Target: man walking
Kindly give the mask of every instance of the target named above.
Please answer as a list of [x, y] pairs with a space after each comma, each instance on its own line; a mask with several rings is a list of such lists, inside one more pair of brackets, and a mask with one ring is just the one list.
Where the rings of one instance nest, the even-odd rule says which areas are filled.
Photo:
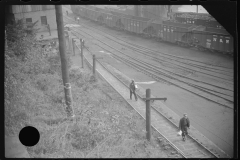
[[130, 98], [132, 101], [132, 94], [134, 94], [135, 98], [136, 102], [137, 101], [137, 97], [135, 92], [136, 88], [134, 80], [133, 79], [131, 83], [130, 84], [130, 88], [129, 86], [130, 90]]
[[182, 136], [184, 142], [186, 138], [187, 133], [188, 135], [188, 130], [190, 126], [190, 122], [188, 118], [186, 113], [182, 116], [184, 117], [180, 119], [179, 126], [179, 130], [183, 131], [182, 132]]

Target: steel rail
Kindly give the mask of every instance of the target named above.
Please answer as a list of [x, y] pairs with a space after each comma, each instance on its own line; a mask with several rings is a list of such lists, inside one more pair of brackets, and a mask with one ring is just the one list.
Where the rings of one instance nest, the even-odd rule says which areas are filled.
[[[231, 91], [234, 92], [228, 88], [221, 87], [216, 85], [209, 84], [208, 82], [201, 81], [191, 78], [190, 78], [186, 76], [175, 73], [171, 71], [169, 71], [165, 69], [162, 70], [166, 70], [164, 71], [174, 74], [183, 78], [187, 78], [193, 81], [194, 81], [205, 84], [210, 85], [214, 87], [216, 87]], [[230, 81], [231, 80], [227, 79], [221, 77], [215, 76], [211, 74], [205, 73], [200, 71], [192, 70], [194, 71], [208, 75], [213, 77], [220, 78], [224, 80]], [[154, 57], [150, 55], [148, 55], [149, 57], [154, 58], [155, 58], [154, 60], [155, 62], [157, 57]], [[177, 65], [177, 64], [172, 63], [172, 64]], [[220, 74], [222, 73], [214, 72]], [[167, 62], [170, 63], [172, 62]], [[182, 67], [185, 68], [187, 67]], [[103, 36], [105, 36], [104, 34]], [[226, 75], [225, 73], [224, 75]]]
[[[202, 63], [206, 65], [210, 65], [208, 64], [203, 62], [191, 59], [185, 57], [177, 56], [169, 54], [162, 52], [157, 51], [141, 46], [137, 45], [139, 44], [129, 43], [131, 42], [127, 43], [133, 45], [131, 46], [135, 46], [139, 49], [140, 48], [147, 50], [149, 50], [153, 52], [158, 52], [171, 57], [175, 57], [179, 59], [179, 58], [182, 59], [186, 60], [193, 61], [200, 63]], [[226, 67], [215, 65], [210, 64], [212, 66], [214, 66], [220, 68], [231, 69], [230, 72], [231, 70], [232, 72], [232, 68]], [[116, 37], [116, 39], [118, 39], [122, 41], [124, 40], [121, 39]], [[107, 32], [101, 31], [102, 32], [106, 33]], [[90, 20], [94, 21], [91, 19], [90, 19]], [[70, 19], [69, 16], [68, 18]], [[84, 18], [86, 18], [85, 16]], [[93, 28], [95, 28], [94, 26]], [[109, 34], [108, 32], [107, 34]]]
[[[223, 104], [218, 101], [219, 100], [214, 100], [212, 99], [199, 94], [200, 93], [196, 93], [190, 90], [180, 86], [181, 85], [174, 84], [176, 83], [169, 82], [169, 81], [162, 78], [158, 77], [159, 78], [165, 81], [166, 81], [171, 84], [181, 88], [197, 95], [208, 100], [218, 104], [224, 106], [231, 109], [234, 109], [226, 104]], [[232, 101], [227, 99], [226, 99], [220, 96], [216, 95], [212, 93], [210, 93], [207, 91], [205, 91], [205, 90], [198, 87], [199, 90], [203, 90], [203, 92], [207, 92], [208, 93], [217, 96], [215, 97], [219, 97], [226, 100], [227, 101]], [[103, 43], [108, 46], [112, 48], [112, 47], [103, 42], [100, 43]], [[192, 85], [186, 84], [188, 85], [191, 87], [193, 87], [194, 88], [194, 86], [191, 86]], [[77, 31], [71, 30], [73, 31], [79, 34]], [[119, 57], [119, 56], [113, 53], [114, 55]], [[117, 51], [122, 53], [121, 51], [117, 50]], [[102, 48], [102, 47], [98, 45], [98, 46]], [[153, 76], [156, 77], [156, 75]], [[196, 90], [197, 88], [197, 87], [196, 88], [195, 86]]]
[[[151, 125], [159, 134], [161, 134], [162, 137], [167, 140], [172, 147], [178, 151], [178, 153], [179, 153], [185, 158], [190, 158], [188, 157], [175, 145], [165, 136], [158, 130], [153, 126]], [[96, 58], [96, 60], [100, 65], [120, 82], [127, 88], [128, 88], [128, 85], [126, 84], [120, 79], [116, 76], [106, 67], [98, 60]], [[214, 157], [219, 158], [217, 155], [204, 146], [194, 138], [190, 135], [188, 135], [190, 138], [194, 140], [197, 144], [201, 146], [206, 150], [211, 153]], [[175, 126], [176, 130], [178, 127], [177, 128], [176, 124], [171, 121], [164, 115], [160, 112], [154, 107], [152, 107], [157, 113], [164, 117], [167, 121], [168, 122], [169, 122], [174, 126]], [[88, 62], [89, 66], [93, 67], [92, 66], [92, 65], [84, 55], [84, 59]], [[104, 80], [108, 82], [101, 73], [97, 71], [101, 76], [101, 78], [102, 76]], [[138, 94], [136, 95], [144, 102], [143, 97], [142, 97]], [[126, 100], [125, 101], [136, 111], [134, 107]], [[146, 118], [143, 116], [137, 111], [140, 116], [144, 119]], [[93, 55], [91, 51], [90, 50], [86, 48], [91, 55]], [[112, 88], [118, 92], [110, 83], [109, 84]], [[79, 50], [81, 49], [76, 45]], [[121, 95], [120, 92], [119, 94]]]

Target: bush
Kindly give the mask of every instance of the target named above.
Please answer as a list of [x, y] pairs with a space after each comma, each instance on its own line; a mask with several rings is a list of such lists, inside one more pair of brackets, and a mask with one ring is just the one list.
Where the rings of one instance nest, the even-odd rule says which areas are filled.
[[19, 21], [13, 24], [14, 25], [8, 24], [6, 27], [6, 39], [8, 46], [12, 49], [13, 53], [17, 56], [22, 56], [24, 57], [28, 50], [30, 50], [33, 46], [33, 45], [37, 43], [35, 39], [36, 29], [35, 31], [34, 25], [37, 23], [33, 24], [29, 29], [25, 29], [23, 21]]
[[[63, 90], [61, 78], [54, 68], [53, 69], [50, 63], [50, 60], [42, 56], [41, 45], [36, 45], [38, 42], [35, 41], [34, 32], [26, 31], [21, 23], [17, 23], [15, 24], [6, 26], [6, 39], [8, 46], [5, 51], [5, 79], [4, 83], [5, 89], [5, 127], [7, 135], [12, 134], [18, 134], [19, 131], [24, 125], [32, 123], [31, 119], [36, 115], [42, 116], [44, 114], [49, 115], [49, 108], [51, 112], [54, 108], [55, 115], [56, 114], [55, 110], [62, 112], [54, 107], [58, 106], [55, 106], [51, 108], [47, 107], [42, 107], [42, 111], [40, 106], [50, 106], [55, 103], [61, 102], [63, 95]], [[60, 61], [57, 57], [53, 57], [59, 65], [60, 69]]]

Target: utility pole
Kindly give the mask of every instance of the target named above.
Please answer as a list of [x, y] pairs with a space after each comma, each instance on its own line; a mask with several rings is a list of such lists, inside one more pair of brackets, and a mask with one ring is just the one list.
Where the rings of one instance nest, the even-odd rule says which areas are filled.
[[51, 31], [50, 26], [51, 25], [47, 24], [47, 28], [50, 36], [51, 36]]
[[83, 58], [83, 54], [84, 40], [82, 39], [80, 39], [81, 51], [81, 58], [82, 64], [82, 68], [84, 68]]
[[65, 95], [65, 99], [67, 107], [66, 108], [67, 116], [69, 117], [73, 117], [75, 116], [73, 110], [72, 105], [72, 101], [71, 86], [69, 82], [68, 64], [66, 54], [66, 49], [64, 31], [63, 19], [62, 10], [62, 6], [60, 5], [55, 5], [56, 14], [56, 18], [58, 33], [59, 45], [59, 49], [61, 61], [62, 76], [64, 89]]
[[75, 40], [76, 39], [72, 38], [73, 51], [73, 53], [74, 57], [75, 55]]
[[66, 32], [68, 36], [67, 40], [68, 46], [67, 45], [67, 49], [71, 54], [73, 52], [73, 48], [72, 39], [71, 32], [69, 27], [67, 27], [67, 31]]
[[[147, 130], [146, 136], [149, 141], [150, 141], [151, 137], [151, 116], [150, 112], [151, 114], [150, 109], [150, 100], [147, 100], [146, 103], [146, 132]], [[146, 98], [151, 98], [151, 91], [152, 90], [148, 89], [146, 91]]]
[[96, 59], [103, 59], [103, 57], [96, 57], [94, 53], [93, 58], [93, 75], [95, 79], [96, 77], [96, 73], [95, 75], [96, 69]]
[[5, 31], [5, 50], [6, 50], [8, 46], [7, 43], [7, 39], [6, 28]]
[[162, 100], [166, 101], [168, 99], [166, 98], [151, 98], [151, 91], [152, 90], [148, 89], [146, 91], [146, 98], [144, 98], [142, 99], [146, 101], [146, 137], [149, 142], [151, 139], [151, 101], [158, 100]]
[[95, 62], [96, 58], [94, 53], [93, 58], [93, 75], [95, 78], [95, 69], [96, 71], [95, 66]]

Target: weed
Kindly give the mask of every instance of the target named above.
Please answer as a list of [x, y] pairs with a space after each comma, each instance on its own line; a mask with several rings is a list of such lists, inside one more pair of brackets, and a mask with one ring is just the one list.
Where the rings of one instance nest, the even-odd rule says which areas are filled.
[[[76, 118], [75, 122], [69, 121], [65, 118], [66, 114], [64, 110], [64, 92], [61, 74], [61, 63], [59, 55], [55, 55], [45, 58], [41, 55], [41, 46], [32, 47], [29, 43], [30, 48], [25, 50], [23, 55], [22, 50], [18, 52], [13, 46], [9, 46], [5, 53], [5, 115], [5, 127], [6, 135], [17, 135], [22, 128], [27, 125], [31, 125], [37, 128], [40, 133], [40, 140], [38, 144], [32, 147], [28, 147], [27, 149], [31, 157], [44, 158], [70, 158], [74, 157], [83, 159], [86, 155], [98, 157], [107, 157], [114, 156], [125, 157], [131, 153], [131, 156], [136, 157], [132, 152], [126, 152], [131, 149], [131, 145], [143, 140], [145, 136], [142, 132], [144, 123], [138, 116], [130, 116], [135, 114], [132, 109], [130, 110], [121, 97], [105, 82], [100, 79], [95, 78], [90, 71], [75, 67], [71, 68], [72, 64], [68, 56], [69, 77], [71, 84], [73, 99], [73, 107], [75, 112]], [[120, 133], [125, 133], [129, 134], [130, 139], [124, 139], [123, 136], [116, 136], [106, 143], [107, 138]], [[129, 123], [129, 128], [125, 126]]]

